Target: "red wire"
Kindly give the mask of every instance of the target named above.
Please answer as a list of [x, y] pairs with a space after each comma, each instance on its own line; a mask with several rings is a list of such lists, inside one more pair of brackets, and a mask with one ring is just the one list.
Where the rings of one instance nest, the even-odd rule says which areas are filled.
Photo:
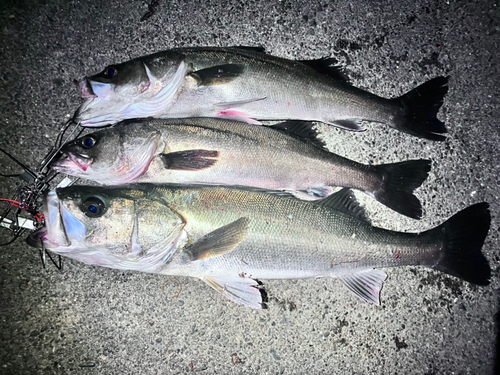
[[0, 201], [4, 201], [8, 202], [12, 205], [16, 207], [19, 207], [21, 203], [17, 201], [9, 199], [1, 198], [0, 197]]
[[[16, 207], [20, 207], [22, 203], [14, 200], [2, 198], [0, 198], [0, 201], [4, 201], [9, 203], [13, 206]], [[40, 213], [38, 213], [35, 215], [35, 219], [39, 221], [43, 221], [44, 219], [44, 215]]]

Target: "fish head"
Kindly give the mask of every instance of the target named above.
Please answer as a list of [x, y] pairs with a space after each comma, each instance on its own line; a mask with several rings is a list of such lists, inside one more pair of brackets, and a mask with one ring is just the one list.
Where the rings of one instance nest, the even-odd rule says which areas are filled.
[[141, 121], [133, 120], [118, 124], [116, 126], [88, 134], [67, 143], [61, 148], [62, 156], [58, 159], [51, 162], [50, 167], [59, 172], [108, 185], [118, 185], [137, 181], [148, 169], [154, 157], [163, 151], [165, 147], [161, 133], [152, 127]]
[[99, 127], [126, 119], [135, 118], [154, 117], [165, 111], [168, 107], [182, 83], [186, 74], [187, 67], [184, 61], [184, 55], [173, 51], [166, 51], [152, 55], [131, 60], [120, 64], [107, 66], [101, 73], [85, 78], [81, 81], [75, 81], [83, 99], [85, 100], [75, 113], [74, 120], [84, 126], [91, 127]]
[[42, 243], [47, 250], [93, 265], [98, 265], [113, 268], [152, 272], [169, 259], [178, 247], [180, 239], [183, 235], [184, 219], [161, 200], [145, 199], [145, 190], [129, 188], [125, 189], [87, 186], [73, 186], [65, 188], [58, 188], [47, 193], [44, 197], [45, 226], [32, 233], [26, 242], [32, 246], [39, 247]]

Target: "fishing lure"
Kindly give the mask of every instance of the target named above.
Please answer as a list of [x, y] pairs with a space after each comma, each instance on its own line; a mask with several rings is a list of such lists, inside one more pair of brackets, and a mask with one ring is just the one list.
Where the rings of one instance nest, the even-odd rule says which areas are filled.
[[[11, 198], [0, 198], [0, 202], [7, 203], [6, 209], [0, 211], [0, 228], [6, 228], [10, 233], [10, 239], [4, 243], [0, 243], [0, 247], [9, 245], [16, 241], [24, 232], [36, 230], [44, 225], [44, 216], [41, 212], [41, 198], [46, 191], [50, 190], [50, 185], [58, 174], [58, 172], [48, 167], [50, 162], [60, 154], [62, 146], [68, 141], [78, 138], [84, 130], [79, 124], [70, 119], [64, 125], [59, 133], [53, 146], [36, 169], [31, 169], [8, 152], [0, 148], [0, 152], [4, 154], [15, 163], [22, 168], [23, 172], [16, 174], [8, 174], [0, 173], [0, 177], [9, 178], [18, 178], [25, 182], [18, 190], [16, 194]], [[46, 268], [46, 258], [49, 258], [52, 263], [60, 270], [62, 269], [62, 261], [59, 254], [57, 260], [43, 247], [39, 250], [43, 268]], [[57, 186], [68, 186], [73, 183], [66, 178]], [[24, 217], [29, 214], [31, 218]]]

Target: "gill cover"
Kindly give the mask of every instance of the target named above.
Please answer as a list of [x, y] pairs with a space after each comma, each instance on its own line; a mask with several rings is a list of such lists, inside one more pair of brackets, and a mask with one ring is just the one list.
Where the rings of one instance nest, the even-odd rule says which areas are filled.
[[112, 189], [101, 187], [72, 186], [50, 192], [47, 196], [47, 235], [44, 242], [55, 245], [49, 247], [52, 251], [91, 265], [97, 265], [111, 268], [147, 272], [158, 272], [183, 242], [186, 236], [183, 230], [185, 224], [182, 218], [165, 204], [158, 200], [142, 199], [143, 191]]
[[92, 127], [115, 123], [124, 119], [156, 116], [165, 111], [172, 101], [183, 82], [188, 68], [182, 54], [171, 51], [167, 51], [153, 55], [136, 59], [104, 69], [101, 73], [85, 79], [79, 85], [82, 97], [87, 99], [75, 113], [75, 121], [79, 122], [84, 126]]
[[162, 152], [165, 147], [161, 133], [143, 122], [135, 120], [118, 124], [113, 127], [86, 135], [74, 141], [69, 142], [63, 146], [62, 151], [64, 156], [52, 163], [51, 167], [58, 171], [74, 176], [91, 180], [108, 185], [118, 185], [133, 182], [140, 178], [148, 169], [154, 157]]

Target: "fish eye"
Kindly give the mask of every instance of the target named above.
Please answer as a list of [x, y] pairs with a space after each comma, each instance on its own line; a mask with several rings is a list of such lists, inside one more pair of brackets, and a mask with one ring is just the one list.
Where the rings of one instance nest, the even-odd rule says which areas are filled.
[[105, 208], [105, 204], [101, 198], [97, 197], [91, 197], [87, 199], [86, 199], [82, 205], [82, 210], [88, 218], [89, 217], [93, 217], [93, 218], [102, 216], [104, 212]]
[[104, 75], [111, 78], [112, 77], [116, 76], [118, 72], [116, 68], [112, 66], [108, 67], [104, 70]]
[[82, 137], [80, 141], [80, 146], [86, 149], [90, 149], [91, 148], [97, 143], [97, 139], [92, 135], [89, 135]]

